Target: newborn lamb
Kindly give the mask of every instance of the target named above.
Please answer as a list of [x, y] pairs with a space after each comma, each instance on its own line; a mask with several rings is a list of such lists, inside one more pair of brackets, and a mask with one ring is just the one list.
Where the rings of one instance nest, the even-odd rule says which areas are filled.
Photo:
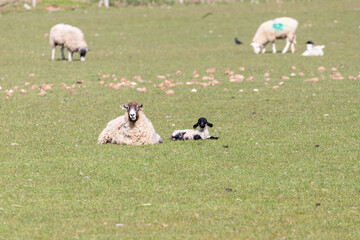
[[199, 126], [200, 128], [199, 130], [192, 130], [188, 129], [182, 130], [177, 130], [173, 132], [170, 138], [172, 140], [194, 140], [213, 139], [218, 139], [218, 137], [216, 137], [210, 136], [207, 126], [212, 127], [214, 125], [209, 122], [208, 122], [206, 118], [199, 118], [198, 121], [193, 127], [195, 129]]

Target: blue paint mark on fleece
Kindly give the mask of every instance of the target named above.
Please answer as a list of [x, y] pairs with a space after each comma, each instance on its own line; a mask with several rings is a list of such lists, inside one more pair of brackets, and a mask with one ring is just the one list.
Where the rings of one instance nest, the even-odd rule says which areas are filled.
[[276, 32], [283, 31], [283, 24], [281, 23], [275, 23], [274, 22], [273, 27], [275, 31]]

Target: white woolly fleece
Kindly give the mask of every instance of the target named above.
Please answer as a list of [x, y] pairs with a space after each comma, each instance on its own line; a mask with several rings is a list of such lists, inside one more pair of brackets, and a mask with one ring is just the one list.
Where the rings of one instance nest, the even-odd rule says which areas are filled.
[[54, 49], [56, 45], [62, 45], [68, 49], [72, 52], [75, 52], [79, 50], [77, 49], [86, 49], [87, 45], [85, 41], [83, 32], [78, 28], [70, 25], [62, 24], [57, 24], [51, 28], [49, 38], [50, 42], [50, 46]]
[[201, 138], [202, 139], [209, 139], [210, 137], [210, 136], [207, 125], [205, 128], [202, 128], [198, 130], [186, 129], [182, 130], [178, 130], [174, 131], [171, 135], [171, 139], [173, 139], [176, 135], [180, 133], [184, 133], [185, 134], [181, 137], [185, 140], [193, 140], [195, 135], [199, 135]]
[[[291, 42], [295, 40], [297, 27], [298, 27], [298, 22], [294, 19], [286, 17], [281, 17], [283, 18], [275, 18], [277, 19], [267, 21], [261, 24], [257, 30], [254, 37], [252, 41], [261, 45], [263, 45], [269, 42], [272, 42], [279, 38], [288, 38]], [[281, 26], [277, 29], [279, 30], [274, 29], [274, 26]]]
[[99, 136], [98, 140], [98, 144], [112, 143], [116, 144], [135, 145], [155, 144], [163, 142], [162, 138], [156, 133], [154, 128], [150, 120], [146, 118], [145, 114], [141, 111], [139, 111], [138, 121], [134, 122], [130, 121], [127, 111], [124, 115], [112, 120], [108, 123], [106, 127]]

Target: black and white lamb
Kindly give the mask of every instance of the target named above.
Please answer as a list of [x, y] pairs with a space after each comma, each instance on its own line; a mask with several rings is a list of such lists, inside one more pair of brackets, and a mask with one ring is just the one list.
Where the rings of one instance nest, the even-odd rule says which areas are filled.
[[209, 123], [206, 118], [199, 118], [198, 121], [193, 127], [195, 129], [200, 126], [200, 129], [198, 130], [184, 129], [186, 130], [177, 130], [173, 132], [170, 138], [170, 140], [195, 140], [214, 139], [218, 139], [218, 137], [216, 137], [210, 136], [209, 132], [207, 127], [213, 127], [213, 124]]
[[307, 50], [301, 55], [304, 56], [322, 56], [324, 55], [323, 48], [325, 48], [325, 46], [324, 45], [314, 46], [314, 42], [312, 41], [308, 41], [307, 44]]

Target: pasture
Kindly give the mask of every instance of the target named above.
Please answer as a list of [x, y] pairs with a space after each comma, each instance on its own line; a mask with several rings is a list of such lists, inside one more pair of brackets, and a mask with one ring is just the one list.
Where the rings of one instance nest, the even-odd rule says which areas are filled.
[[[305, 1], [259, 4], [240, 3], [98, 9], [93, 7], [51, 12], [40, 9], [1, 12], [0, 20], [0, 239], [301, 239], [360, 239], [360, 208], [360, 136], [360, 68], [359, 64], [360, 34], [360, 1]], [[144, 112], [164, 140], [164, 144], [141, 146], [96, 145], [97, 138], [108, 121], [124, 113], [119, 106], [130, 101], [144, 104]], [[285, 41], [277, 41], [277, 55], [270, 53], [255, 55], [249, 44], [260, 22], [281, 16], [288, 16], [299, 20], [296, 53], [280, 54]], [[56, 61], [50, 62], [51, 54], [47, 34], [52, 26], [61, 22], [77, 26], [84, 32], [90, 50], [84, 63], [79, 61], [79, 55], [75, 52], [73, 62], [60, 61], [60, 49], [56, 50]], [[191, 128], [199, 117], [205, 117], [215, 126], [208, 131], [220, 140], [173, 142], [168, 139], [173, 130]], [[301, 57], [308, 39], [326, 47], [324, 57]], [[190, 85], [186, 82], [210, 82], [202, 77], [211, 75], [218, 83], [210, 86]], [[165, 88], [175, 94], [167, 94], [157, 86], [167, 79], [180, 85]], [[231, 71], [246, 77], [243, 81], [229, 82]], [[125, 78], [137, 85], [116, 87]], [[39, 95], [41, 84], [51, 84], [43, 95]], [[238, 37], [245, 45], [235, 45], [233, 37]], [[146, 87], [147, 93], [139, 93], [137, 89]], [[317, 70], [322, 65], [326, 70]]]

